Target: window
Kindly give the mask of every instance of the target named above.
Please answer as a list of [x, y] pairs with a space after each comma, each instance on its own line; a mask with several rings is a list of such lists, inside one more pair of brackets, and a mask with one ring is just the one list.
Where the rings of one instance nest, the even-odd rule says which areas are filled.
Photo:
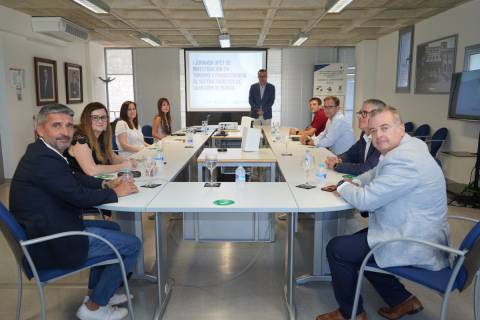
[[478, 45], [469, 46], [465, 48], [464, 68], [464, 72], [465, 71], [477, 70], [480, 69], [480, 44], [476, 44]]
[[119, 117], [120, 109], [123, 102], [129, 100], [134, 102], [134, 85], [133, 58], [132, 49], [105, 49], [106, 63], [106, 74], [107, 78], [115, 79], [108, 83], [107, 88], [108, 108], [110, 112], [110, 119], [112, 120]]
[[404, 28], [399, 31], [398, 46], [397, 66], [396, 83], [396, 93], [410, 93], [411, 70], [411, 66], [414, 34], [414, 26], [409, 26]]

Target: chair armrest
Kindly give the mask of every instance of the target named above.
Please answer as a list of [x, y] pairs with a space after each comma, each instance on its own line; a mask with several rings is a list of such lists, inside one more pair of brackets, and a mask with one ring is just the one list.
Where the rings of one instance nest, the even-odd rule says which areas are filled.
[[465, 255], [467, 251], [465, 250], [460, 250], [456, 249], [443, 245], [423, 240], [411, 238], [395, 238], [385, 241], [384, 241], [374, 246], [370, 251], [368, 255], [370, 255], [370, 256], [376, 251], [387, 244], [394, 242], [414, 242], [420, 244], [421, 244], [435, 248], [446, 252], [460, 256], [464, 256]]
[[112, 250], [121, 263], [123, 264], [123, 260], [117, 249], [113, 245], [113, 244], [104, 238], [96, 234], [84, 231], [66, 231], [68, 232], [63, 232], [47, 236], [31, 239], [30, 240], [20, 241], [20, 245], [25, 249], [26, 252], [28, 246], [60, 238], [68, 237], [73, 236], [81, 236], [92, 237], [97, 239], [107, 244]]
[[448, 219], [457, 220], [467, 221], [470, 222], [474, 223], [478, 223], [480, 220], [468, 217], [462, 216], [457, 216], [453, 215], [455, 216], [448, 216]]

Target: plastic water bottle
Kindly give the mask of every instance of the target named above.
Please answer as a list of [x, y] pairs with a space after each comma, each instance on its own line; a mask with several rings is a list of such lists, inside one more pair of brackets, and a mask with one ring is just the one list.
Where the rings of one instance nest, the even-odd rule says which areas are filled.
[[164, 166], [164, 153], [162, 149], [157, 149], [156, 158], [155, 156], [155, 161], [157, 169], [157, 170], [161, 170]]
[[133, 181], [133, 173], [127, 168], [126, 167], [123, 171], [122, 180], [126, 182]]
[[235, 171], [235, 182], [242, 182], [240, 183], [246, 182], [246, 173], [245, 169], [241, 166], [239, 166]]
[[324, 163], [320, 163], [320, 164], [316, 172], [316, 178], [319, 184], [319, 185], [323, 185], [326, 183], [326, 179], [327, 175], [325, 165]]
[[186, 146], [191, 147], [193, 147], [193, 139], [194, 141], [193, 136], [193, 130], [191, 129], [187, 129], [186, 140]]

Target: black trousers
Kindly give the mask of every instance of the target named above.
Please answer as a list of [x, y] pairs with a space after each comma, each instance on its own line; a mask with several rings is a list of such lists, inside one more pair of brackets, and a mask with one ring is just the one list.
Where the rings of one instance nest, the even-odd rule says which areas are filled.
[[[367, 240], [367, 233], [368, 229], [366, 228], [354, 234], [335, 237], [329, 241], [326, 251], [332, 277], [332, 281], [335, 297], [340, 307], [340, 310], [344, 317], [349, 319], [351, 315], [354, 301], [356, 285], [358, 277], [358, 273], [363, 260], [370, 250]], [[411, 296], [411, 295], [399, 281], [396, 277], [384, 274], [369, 272], [364, 272], [365, 276], [371, 283], [387, 304], [391, 307], [393, 307], [401, 303]], [[360, 299], [357, 314], [364, 312], [361, 296]]]

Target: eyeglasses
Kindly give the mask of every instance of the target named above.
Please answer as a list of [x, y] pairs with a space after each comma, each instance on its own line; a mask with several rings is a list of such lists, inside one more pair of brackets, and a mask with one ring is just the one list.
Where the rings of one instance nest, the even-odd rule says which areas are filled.
[[108, 120], [108, 116], [104, 115], [105, 116], [91, 115], [91, 117], [92, 121], [99, 122], [104, 122]]
[[338, 107], [334, 105], [324, 105], [323, 107], [326, 109], [332, 109]]
[[356, 112], [357, 117], [359, 117], [366, 118], [371, 112], [364, 111], [360, 110], [361, 111]]

